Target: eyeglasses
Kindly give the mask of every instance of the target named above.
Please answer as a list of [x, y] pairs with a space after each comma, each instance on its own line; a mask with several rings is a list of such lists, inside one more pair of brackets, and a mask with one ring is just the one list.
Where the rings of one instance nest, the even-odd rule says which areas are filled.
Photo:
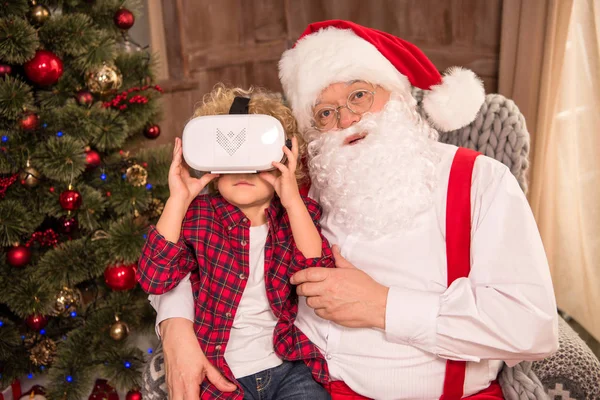
[[370, 110], [374, 101], [375, 91], [364, 89], [357, 89], [349, 94], [345, 105], [336, 107], [332, 106], [324, 106], [315, 111], [313, 118], [313, 127], [320, 131], [327, 131], [332, 129], [336, 126], [340, 119], [339, 109], [346, 108], [353, 113], [358, 115], [362, 115]]

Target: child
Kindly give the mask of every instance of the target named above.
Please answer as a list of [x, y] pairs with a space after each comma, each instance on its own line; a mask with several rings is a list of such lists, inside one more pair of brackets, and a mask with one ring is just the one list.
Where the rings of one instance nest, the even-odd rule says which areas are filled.
[[[321, 353], [294, 324], [298, 306], [295, 290], [288, 278], [298, 270], [313, 266], [334, 267], [334, 260], [328, 242], [320, 233], [321, 210], [317, 203], [299, 194], [297, 178], [303, 179], [302, 168], [298, 168], [299, 146], [296, 122], [291, 112], [278, 97], [265, 91], [233, 89], [218, 85], [204, 100], [193, 116], [227, 114], [235, 97], [250, 97], [249, 113], [272, 115], [279, 120], [292, 141], [292, 150], [283, 147], [288, 165], [273, 161], [274, 170], [257, 174], [204, 174], [201, 179], [192, 178], [182, 163], [181, 139], [176, 139], [169, 176], [170, 197], [156, 226], [150, 228], [137, 271], [137, 278], [144, 291], [153, 294], [163, 294], [172, 289], [190, 272], [195, 301], [195, 329], [201, 347], [208, 361], [238, 386], [231, 392], [219, 391], [209, 380], [204, 380], [201, 390], [202, 399], [281, 399], [286, 398], [314, 400], [331, 398], [316, 380], [326, 383], [327, 368]], [[210, 181], [213, 193], [198, 195]]]

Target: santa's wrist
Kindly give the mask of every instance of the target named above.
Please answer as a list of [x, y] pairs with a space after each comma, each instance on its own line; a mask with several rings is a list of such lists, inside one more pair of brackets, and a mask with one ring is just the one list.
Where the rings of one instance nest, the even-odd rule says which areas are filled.
[[380, 284], [379, 290], [375, 291], [374, 304], [373, 311], [375, 311], [371, 313], [371, 323], [372, 327], [381, 329], [385, 331], [385, 325], [387, 302], [389, 288]]

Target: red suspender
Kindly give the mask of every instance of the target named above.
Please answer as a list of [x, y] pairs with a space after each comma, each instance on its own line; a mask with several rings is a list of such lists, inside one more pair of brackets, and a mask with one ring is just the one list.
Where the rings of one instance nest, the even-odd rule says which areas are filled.
[[[446, 218], [447, 280], [448, 288], [457, 278], [468, 277], [470, 270], [471, 208], [470, 196], [472, 176], [475, 160], [480, 153], [464, 148], [459, 148], [456, 152], [450, 172], [447, 197]], [[458, 400], [462, 398], [463, 394], [466, 366], [466, 362], [460, 361], [447, 360], [443, 391], [440, 400]]]

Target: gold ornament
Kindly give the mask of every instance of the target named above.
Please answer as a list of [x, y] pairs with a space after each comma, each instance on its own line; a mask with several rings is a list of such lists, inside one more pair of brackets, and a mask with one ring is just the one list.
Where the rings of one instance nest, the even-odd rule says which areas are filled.
[[119, 320], [118, 316], [115, 316], [115, 318], [116, 322], [112, 324], [111, 328], [110, 329], [110, 335], [112, 339], [116, 341], [120, 341], [126, 338], [129, 334], [129, 329], [128, 325], [124, 322]]
[[29, 357], [32, 363], [37, 366], [47, 366], [51, 365], [56, 354], [57, 347], [54, 341], [46, 336], [43, 336], [36, 332], [27, 335], [24, 341], [25, 348], [29, 351]]
[[136, 187], [145, 185], [147, 182], [148, 173], [143, 167], [137, 164], [134, 164], [126, 170], [126, 175], [127, 181], [131, 184]]
[[152, 218], [157, 217], [159, 217], [162, 213], [164, 209], [165, 204], [159, 199], [155, 198], [153, 198], [151, 202], [148, 206], [148, 212]]
[[30, 163], [28, 159], [25, 167], [19, 176], [20, 180], [26, 187], [30, 188], [34, 188], [39, 184], [40, 180], [40, 173], [34, 168], [30, 166]]
[[50, 315], [57, 316], [63, 314], [69, 313], [72, 311], [76, 310], [78, 304], [81, 304], [81, 294], [79, 291], [75, 290], [65, 287], [58, 292], [56, 299], [54, 307]]
[[28, 18], [31, 24], [37, 27], [41, 26], [49, 19], [51, 14], [49, 10], [46, 6], [34, 4], [29, 12]]
[[91, 68], [86, 74], [86, 84], [89, 90], [94, 93], [98, 93], [103, 95], [114, 91], [120, 88], [122, 84], [122, 75], [114, 65], [105, 63], [101, 66]]

